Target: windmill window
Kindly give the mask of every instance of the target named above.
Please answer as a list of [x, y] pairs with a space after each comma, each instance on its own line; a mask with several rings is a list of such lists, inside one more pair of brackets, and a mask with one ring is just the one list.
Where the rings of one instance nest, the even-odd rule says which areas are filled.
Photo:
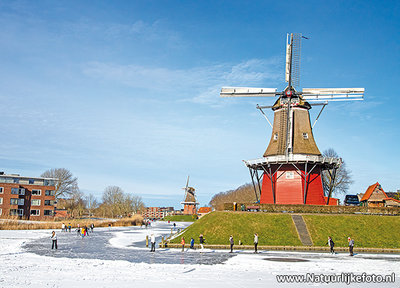
[[294, 172], [292, 171], [287, 171], [286, 174], [286, 179], [294, 179]]
[[302, 136], [303, 134], [303, 139], [308, 139], [308, 133], [303, 133]]
[[278, 133], [274, 133], [273, 138], [273, 140], [278, 140]]

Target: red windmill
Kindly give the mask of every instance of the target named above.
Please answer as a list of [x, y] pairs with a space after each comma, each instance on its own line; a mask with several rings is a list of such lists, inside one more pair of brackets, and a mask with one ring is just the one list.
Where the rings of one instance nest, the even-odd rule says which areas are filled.
[[[273, 106], [257, 106], [272, 128], [272, 133], [270, 142], [262, 158], [244, 161], [250, 172], [257, 200], [261, 203], [278, 204], [308, 204], [323, 205], [331, 202], [324, 195], [322, 180], [322, 172], [326, 171], [334, 180], [337, 170], [341, 164], [341, 158], [322, 157], [314, 139], [312, 129], [328, 102], [333, 101], [363, 100], [364, 88], [305, 88], [300, 91], [295, 90], [299, 85], [301, 34], [297, 33], [287, 34], [285, 81], [289, 84], [282, 92], [277, 92], [277, 88], [221, 88], [220, 97], [278, 97]], [[322, 107], [313, 125], [311, 127], [309, 111], [311, 107], [318, 105]], [[274, 112], [273, 126], [262, 109], [271, 108]], [[308, 102], [317, 102], [312, 104]]]
[[195, 194], [195, 188], [187, 186], [189, 185], [189, 177], [188, 175], [187, 182], [185, 188], [181, 188], [185, 190], [185, 192], [184, 201], [180, 203], [184, 205], [184, 210], [183, 214], [188, 215], [193, 215], [197, 214], [197, 207], [199, 204], [197, 201]]

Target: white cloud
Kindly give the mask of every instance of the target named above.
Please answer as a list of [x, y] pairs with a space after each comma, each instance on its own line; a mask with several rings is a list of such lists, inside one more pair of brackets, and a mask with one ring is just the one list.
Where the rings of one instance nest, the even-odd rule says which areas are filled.
[[88, 63], [83, 67], [83, 73], [91, 77], [118, 83], [136, 88], [146, 89], [152, 91], [167, 93], [174, 93], [174, 97], [181, 99], [178, 101], [190, 101], [195, 103], [215, 105], [220, 102], [219, 97], [219, 91], [222, 86], [263, 86], [276, 84], [282, 76], [279, 70], [279, 61], [274, 58], [270, 59], [252, 59], [236, 64], [228, 64], [228, 63], [185, 69], [172, 69], [160, 67], [149, 67], [137, 65], [121, 65], [109, 63], [94, 62]]

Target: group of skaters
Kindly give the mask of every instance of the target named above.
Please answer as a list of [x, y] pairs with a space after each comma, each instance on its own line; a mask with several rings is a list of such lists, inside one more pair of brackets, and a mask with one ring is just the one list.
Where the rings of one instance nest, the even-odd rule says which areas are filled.
[[[80, 224], [78, 224], [76, 230], [77, 236], [83, 237], [82, 238], [82, 240], [85, 236], [89, 236], [89, 229], [92, 234], [94, 227], [95, 227], [93, 223], [87, 227], [86, 225], [80, 228]], [[52, 241], [52, 249], [58, 249], [57, 236], [55, 231], [52, 231], [51, 239]], [[64, 224], [66, 223], [62, 223], [62, 227], [61, 232], [71, 232], [72, 226], [70, 223], [67, 225]]]
[[[348, 242], [349, 252], [349, 256], [354, 256], [353, 250], [354, 248], [354, 239], [353, 239], [350, 237], [347, 238]], [[331, 254], [335, 254], [334, 248], [335, 244], [331, 236], [328, 236], [328, 240], [326, 244], [330, 247], [330, 252]]]
[[[350, 256], [354, 256], [353, 250], [354, 246], [354, 241], [355, 240], [350, 237], [348, 237], [348, 241], [349, 253]], [[330, 247], [330, 252], [331, 254], [335, 254], [334, 248], [335, 244], [331, 236], [329, 236], [326, 244]], [[253, 240], [254, 248], [254, 253], [258, 253], [258, 246], [259, 240], [258, 233], [255, 233], [254, 236]], [[228, 253], [233, 253], [234, 244], [234, 240], [233, 235], [230, 235], [229, 240], [230, 248], [230, 252]], [[201, 233], [199, 236], [199, 241], [201, 249], [202, 252], [204, 248], [205, 239], [204, 237]], [[152, 236], [152, 250], [150, 251], [154, 252], [155, 250], [155, 238], [153, 233]], [[184, 250], [186, 242], [184, 237], [181, 237], [182, 253]], [[194, 246], [194, 238], [192, 237], [190, 241], [190, 245], [189, 249], [195, 249]]]
[[[258, 241], [259, 241], [258, 237], [258, 233], [255, 233], [254, 236], [253, 245], [254, 243], [254, 253], [258, 253], [257, 246], [258, 248]], [[230, 235], [229, 240], [230, 248], [230, 252], [228, 253], [233, 253], [234, 241], [233, 235]]]
[[94, 228], [94, 224], [92, 223], [88, 228], [86, 225], [82, 227], [80, 227], [79, 223], [76, 230], [77, 233], [77, 236], [81, 236], [83, 239], [85, 236], [89, 236], [89, 229], [91, 233], [93, 232]]
[[72, 227], [70, 222], [67, 226], [65, 223], [62, 223], [62, 228], [61, 232], [71, 232]]

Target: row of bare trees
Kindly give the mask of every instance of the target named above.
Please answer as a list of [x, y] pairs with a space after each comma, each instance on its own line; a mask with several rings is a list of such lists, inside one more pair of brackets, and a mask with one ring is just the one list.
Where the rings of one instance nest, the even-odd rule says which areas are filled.
[[103, 193], [100, 203], [93, 194], [86, 195], [79, 189], [78, 180], [68, 169], [62, 168], [54, 168], [44, 172], [41, 177], [58, 179], [55, 184], [55, 193], [57, 201], [57, 207], [60, 209], [67, 209], [72, 217], [81, 217], [87, 214], [91, 216], [94, 215], [104, 217], [115, 217], [128, 216], [139, 212], [146, 207], [140, 196], [137, 196], [129, 193], [125, 193], [119, 186], [112, 186], [106, 187]]
[[211, 207], [215, 209], [216, 210], [223, 210], [224, 208], [224, 203], [231, 203], [235, 202], [242, 203], [252, 203], [256, 201], [255, 193], [252, 184], [246, 184], [241, 186], [236, 189], [218, 193], [214, 195], [209, 203]]

